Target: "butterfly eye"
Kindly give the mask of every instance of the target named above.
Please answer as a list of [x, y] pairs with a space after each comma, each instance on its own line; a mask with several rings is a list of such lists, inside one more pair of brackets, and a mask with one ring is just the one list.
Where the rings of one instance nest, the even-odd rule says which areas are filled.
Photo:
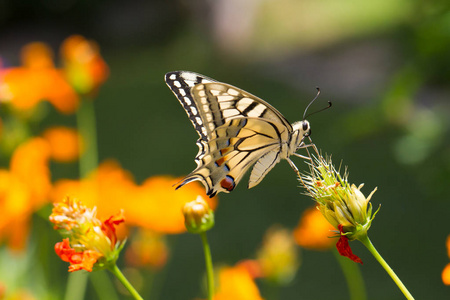
[[302, 125], [303, 132], [304, 131], [308, 131], [309, 127], [309, 123], [305, 121], [304, 121]]

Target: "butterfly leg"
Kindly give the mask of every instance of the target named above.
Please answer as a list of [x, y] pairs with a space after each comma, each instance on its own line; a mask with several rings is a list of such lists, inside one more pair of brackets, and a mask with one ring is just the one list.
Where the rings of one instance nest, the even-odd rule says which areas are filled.
[[289, 159], [291, 158], [287, 158], [287, 160], [291, 167], [296, 173], [299, 179], [300, 178], [301, 178], [300, 172], [299, 171], [295, 164], [292, 162], [293, 161]]

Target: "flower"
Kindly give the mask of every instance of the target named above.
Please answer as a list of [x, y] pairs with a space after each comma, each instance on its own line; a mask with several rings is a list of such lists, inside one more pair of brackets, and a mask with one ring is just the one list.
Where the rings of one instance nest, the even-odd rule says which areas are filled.
[[324, 217], [316, 206], [308, 208], [304, 211], [300, 219], [298, 224], [293, 233], [296, 243], [300, 246], [307, 249], [318, 250], [325, 250], [330, 248], [334, 244], [334, 240], [330, 236], [333, 227]]
[[62, 71], [55, 68], [52, 59], [53, 54], [50, 48], [46, 45], [42, 43], [32, 43], [25, 46], [22, 51], [22, 67], [5, 68], [0, 70], [0, 101], [8, 103], [17, 110], [31, 110], [39, 103], [44, 100], [48, 101], [57, 109], [61, 112], [67, 114], [72, 113], [77, 109], [79, 100], [77, 95], [70, 85], [68, 84]]
[[33, 138], [20, 145], [15, 151], [12, 156], [9, 169], [0, 169], [0, 209], [2, 213], [2, 218], [0, 218], [0, 239], [8, 241], [8, 245], [11, 249], [18, 250], [22, 250], [25, 246], [31, 215], [48, 202], [48, 195], [51, 189], [50, 172], [48, 166], [48, 162], [50, 154], [49, 145], [41, 138]]
[[226, 267], [222, 268], [219, 272], [218, 278], [219, 278], [218, 290], [213, 299], [216, 300], [260, 300], [264, 299], [261, 296], [257, 286], [253, 280], [250, 272], [246, 268], [245, 264], [238, 264], [233, 267]]
[[188, 231], [192, 233], [199, 233], [204, 232], [210, 229], [214, 226], [214, 213], [209, 207], [206, 201], [199, 195], [196, 200], [187, 203], [183, 206], [182, 210], [185, 220], [185, 225]]
[[67, 79], [76, 91], [81, 94], [88, 94], [95, 93], [101, 84], [105, 82], [109, 74], [109, 69], [100, 54], [98, 45], [95, 42], [86, 40], [85, 38], [79, 35], [73, 35], [66, 39], [61, 46], [61, 54], [64, 64], [64, 69]]
[[129, 246], [127, 248], [125, 255], [126, 260], [129, 265], [137, 267], [147, 267], [155, 269], [160, 269], [166, 264], [169, 254], [169, 250], [166, 243], [165, 236], [150, 230], [142, 229], [138, 229], [135, 235], [131, 239]]
[[54, 225], [55, 230], [57, 230], [66, 238], [55, 245], [55, 251], [62, 260], [70, 263], [69, 272], [80, 270], [92, 271], [94, 266], [101, 268], [106, 268], [115, 263], [122, 248], [124, 243], [117, 239], [115, 227], [124, 221], [123, 212], [113, 216], [102, 222], [96, 216], [96, 208], [90, 209], [83, 205], [79, 200], [72, 198], [65, 198], [64, 200], [56, 203], [49, 218]]
[[49, 143], [51, 152], [51, 158], [56, 161], [63, 162], [68, 162], [73, 161], [79, 158], [82, 148], [80, 144], [81, 137], [76, 130], [72, 129], [62, 126], [56, 126], [46, 129], [42, 134], [43, 138]]
[[[117, 162], [110, 160], [104, 162], [84, 180], [60, 180], [55, 183], [50, 197], [54, 202], [69, 195], [82, 199], [86, 205], [98, 207], [100, 216], [109, 216], [122, 209], [126, 212], [128, 225], [140, 227], [164, 234], [176, 234], [186, 232], [184, 217], [180, 212], [185, 203], [196, 199], [198, 195], [205, 195], [204, 188], [199, 184], [190, 184], [182, 189], [176, 190], [172, 186], [181, 179], [168, 176], [154, 176], [147, 179], [139, 186], [135, 183], [130, 172], [123, 170]], [[217, 197], [207, 199], [208, 204], [213, 210], [217, 204]]]
[[206, 197], [205, 191], [202, 185], [198, 183], [188, 185], [181, 189], [175, 190], [173, 186], [181, 179], [168, 176], [153, 176], [144, 181], [142, 185], [138, 188], [133, 200], [129, 202], [126, 210], [128, 218], [133, 225], [140, 226], [162, 233], [169, 234], [176, 234], [185, 232], [186, 230], [184, 217], [180, 212], [184, 205], [201, 195], [206, 200], [210, 208], [214, 210], [217, 205], [217, 197], [210, 198]]
[[376, 188], [366, 198], [361, 191], [363, 184], [357, 187], [353, 184], [348, 184], [348, 174], [346, 171], [342, 177], [337, 169], [335, 169], [330, 158], [327, 160], [321, 156], [314, 158], [310, 164], [310, 174], [301, 174], [300, 181], [307, 190], [307, 194], [311, 196], [317, 203], [319, 209], [331, 225], [339, 230], [340, 240], [336, 245], [340, 254], [348, 257], [355, 261], [360, 262], [359, 258], [352, 253], [348, 244], [348, 240], [362, 239], [367, 237], [367, 232], [376, 213], [372, 215], [372, 206], [370, 200]]
[[298, 269], [300, 262], [298, 251], [293, 238], [291, 232], [278, 226], [275, 226], [267, 229], [261, 249], [258, 251], [256, 260], [259, 264], [261, 268], [262, 276], [275, 283], [284, 285], [292, 281]]
[[[442, 280], [445, 285], [450, 285], [450, 263], [446, 265], [446, 266], [442, 272]], [[450, 236], [449, 234], [446, 241], [447, 253], [450, 259]]]

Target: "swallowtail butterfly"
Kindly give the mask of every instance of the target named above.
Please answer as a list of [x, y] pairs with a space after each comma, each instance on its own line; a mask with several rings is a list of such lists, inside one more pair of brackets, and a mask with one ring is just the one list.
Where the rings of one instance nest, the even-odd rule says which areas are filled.
[[177, 189], [182, 186], [192, 181], [199, 180], [206, 187], [208, 196], [212, 197], [219, 192], [228, 192], [232, 191], [249, 168], [254, 165], [249, 179], [248, 188], [256, 186], [275, 165], [282, 159], [286, 159], [294, 170], [298, 171], [289, 157], [293, 155], [306, 158], [295, 151], [306, 146], [303, 141], [305, 137], [309, 136], [311, 131], [309, 122], [305, 119], [291, 124], [286, 120], [280, 112], [263, 100], [243, 90], [196, 73], [185, 71], [176, 71], [165, 74], [165, 82], [179, 100], [200, 137], [197, 142], [199, 151], [195, 159], [197, 168], [177, 184]]

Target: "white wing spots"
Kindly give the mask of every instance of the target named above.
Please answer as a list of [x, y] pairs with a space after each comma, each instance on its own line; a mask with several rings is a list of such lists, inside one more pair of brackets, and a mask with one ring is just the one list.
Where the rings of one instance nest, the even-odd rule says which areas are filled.
[[235, 90], [236, 89], [229, 88], [227, 91], [227, 93], [233, 96], [237, 96], [240, 95], [239, 91]]
[[182, 96], [186, 96], [186, 93], [184, 89], [179, 89], [179, 91]]
[[232, 107], [232, 103], [230, 102], [219, 102], [219, 105], [221, 110], [225, 110]]
[[239, 110], [235, 109], [228, 109], [223, 111], [223, 117], [228, 118], [230, 118], [235, 116], [240, 115], [240, 114]]
[[206, 113], [206, 118], [207, 122], [212, 122], [213, 121], [213, 117], [212, 114], [208, 113], [207, 115]]
[[174, 80], [176, 79], [176, 74], [171, 74], [173, 75], [170, 75], [169, 79]]
[[185, 102], [187, 105], [191, 105], [192, 103], [190, 99], [188, 98], [190, 97], [185, 97], [183, 98]]
[[180, 88], [181, 87], [181, 83], [177, 80], [176, 79], [173, 83], [176, 87]]
[[234, 96], [228, 95], [219, 95], [221, 96], [217, 96], [218, 101], [221, 102], [232, 101], [236, 98]]
[[204, 97], [206, 96], [206, 92], [203, 90], [201, 90], [198, 92], [199, 96]]
[[221, 91], [213, 89], [211, 89], [210, 92], [213, 96], [218, 96], [221, 92]]
[[239, 100], [236, 106], [236, 108], [242, 112], [255, 102], [255, 101], [249, 98], [241, 98], [243, 99]]
[[207, 104], [203, 104], [203, 110], [206, 111], [210, 111], [209, 105]]
[[210, 131], [214, 131], [215, 129], [215, 125], [213, 123], [209, 123], [208, 126], [210, 130]]
[[202, 134], [206, 136], [207, 135], [207, 131], [205, 127], [202, 127], [201, 131], [202, 129]]
[[192, 106], [191, 109], [193, 115], [197, 115], [198, 112], [196, 108]]
[[196, 117], [195, 119], [198, 125], [202, 125], [203, 123], [200, 117]]
[[249, 113], [248, 111], [248, 116], [251, 117], [260, 117], [261, 115], [264, 111], [266, 107], [267, 106], [261, 105], [263, 104], [258, 104], [257, 106], [253, 108]]

